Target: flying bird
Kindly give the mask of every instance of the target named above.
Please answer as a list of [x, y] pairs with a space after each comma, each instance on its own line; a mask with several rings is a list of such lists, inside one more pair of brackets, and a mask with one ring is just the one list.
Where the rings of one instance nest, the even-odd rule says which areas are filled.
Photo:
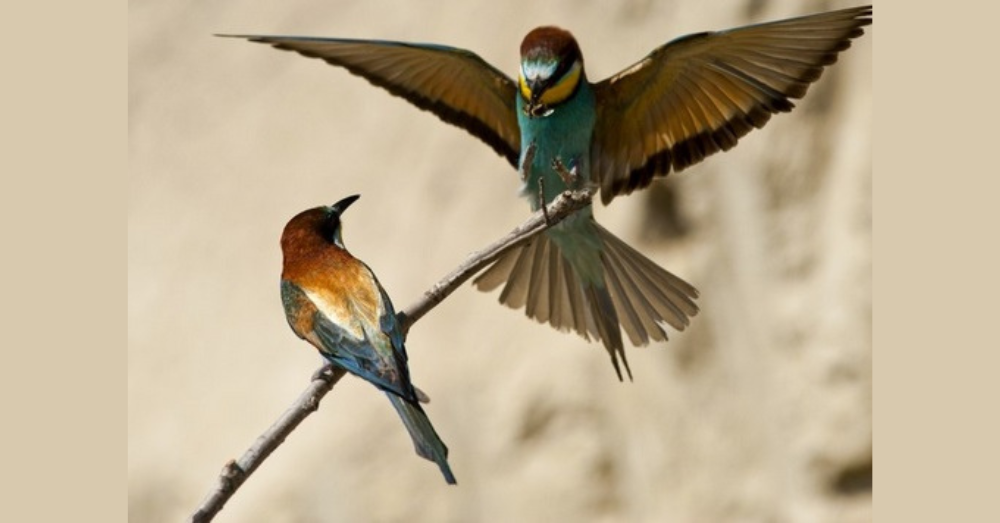
[[[720, 31], [691, 34], [672, 40], [614, 76], [593, 84], [588, 80], [580, 47], [570, 32], [551, 26], [535, 28], [522, 40], [516, 81], [468, 50], [440, 45], [374, 40], [280, 36], [229, 35], [271, 45], [340, 66], [481, 139], [518, 170], [523, 182], [522, 192], [535, 211], [565, 190], [597, 186], [603, 204], [647, 186], [655, 179], [683, 169], [716, 152], [731, 149], [744, 134], [765, 124], [773, 114], [790, 111], [808, 88], [872, 21], [872, 6], [863, 6]], [[589, 206], [519, 248], [510, 251], [473, 282], [480, 290], [489, 291], [504, 285], [499, 301], [541, 322], [603, 342], [620, 380], [619, 356], [631, 379], [619, 325], [637, 347], [667, 338], [666, 325], [682, 331], [698, 311], [696, 288], [660, 267], [598, 224]]]
[[355, 194], [327, 207], [319, 207], [302, 212], [289, 221], [282, 234], [283, 268], [281, 279], [281, 294], [287, 321], [296, 335], [312, 344], [328, 361], [369, 382], [385, 392], [411, 436], [416, 452], [421, 456], [436, 463], [449, 484], [455, 484], [456, 480], [447, 461], [448, 450], [437, 434], [419, 403], [421, 393], [411, 384], [402, 330], [390, 299], [369, 267], [349, 253], [343, 244], [341, 218], [343, 212], [360, 197]]

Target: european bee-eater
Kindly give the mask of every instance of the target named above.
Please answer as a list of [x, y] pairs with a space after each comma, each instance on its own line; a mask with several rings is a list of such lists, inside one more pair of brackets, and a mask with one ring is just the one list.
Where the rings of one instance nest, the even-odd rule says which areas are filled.
[[[521, 172], [524, 193], [534, 210], [568, 188], [598, 186], [603, 203], [649, 185], [653, 179], [687, 167], [720, 150], [728, 150], [751, 129], [762, 127], [774, 113], [790, 111], [821, 73], [871, 23], [872, 7], [865, 6], [715, 32], [702, 32], [675, 39], [619, 73], [598, 83], [588, 82], [580, 49], [571, 33], [553, 26], [531, 30], [521, 44], [519, 73], [516, 82], [470, 51], [446, 46], [385, 41], [273, 36], [241, 36], [338, 65], [483, 140]], [[474, 282], [483, 291], [505, 284], [499, 300], [512, 308], [524, 307], [529, 317], [603, 341], [620, 380], [619, 355], [629, 374], [619, 323], [635, 346], [666, 338], [665, 324], [682, 331], [696, 312], [697, 289], [658, 266], [596, 223], [588, 207], [500, 259]]]
[[385, 392], [410, 434], [416, 451], [421, 457], [436, 462], [449, 485], [457, 483], [447, 461], [448, 449], [438, 436], [418, 401], [418, 393], [410, 379], [403, 335], [390, 299], [369, 267], [346, 251], [342, 238], [341, 215], [359, 196], [354, 194], [331, 206], [311, 209], [298, 214], [288, 222], [282, 234], [283, 268], [281, 280], [281, 294], [288, 323], [296, 334], [316, 347], [328, 361], [371, 383]]

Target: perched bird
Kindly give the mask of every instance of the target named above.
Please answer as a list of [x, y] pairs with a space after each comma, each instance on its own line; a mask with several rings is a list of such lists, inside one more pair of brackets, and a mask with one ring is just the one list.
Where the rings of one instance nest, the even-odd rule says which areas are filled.
[[410, 380], [403, 335], [390, 299], [369, 267], [348, 252], [342, 241], [341, 215], [359, 196], [354, 194], [331, 206], [311, 209], [298, 214], [288, 222], [282, 234], [283, 268], [281, 279], [281, 293], [287, 320], [293, 331], [316, 347], [328, 361], [371, 383], [385, 392], [410, 434], [416, 451], [421, 457], [436, 462], [449, 485], [457, 483], [447, 461], [448, 449], [438, 436], [418, 401], [419, 393]]
[[[790, 111], [821, 73], [871, 23], [872, 7], [865, 6], [714, 32], [703, 32], [674, 39], [614, 76], [597, 83], [588, 81], [579, 45], [569, 32], [555, 27], [540, 27], [529, 32], [520, 46], [520, 69], [516, 82], [470, 51], [446, 46], [385, 41], [298, 37], [233, 35], [316, 58], [348, 70], [481, 139], [521, 172], [524, 193], [534, 210], [568, 188], [598, 186], [603, 204], [650, 184], [653, 179], [685, 168], [716, 152], [731, 149], [744, 134], [765, 124], [774, 113]], [[665, 324], [682, 331], [697, 312], [697, 289], [653, 263], [595, 222], [590, 206], [503, 257], [474, 281], [482, 291], [504, 286], [499, 301], [513, 308], [524, 308], [530, 318], [603, 341], [620, 380], [619, 355], [631, 379], [619, 324], [635, 346], [666, 338]]]

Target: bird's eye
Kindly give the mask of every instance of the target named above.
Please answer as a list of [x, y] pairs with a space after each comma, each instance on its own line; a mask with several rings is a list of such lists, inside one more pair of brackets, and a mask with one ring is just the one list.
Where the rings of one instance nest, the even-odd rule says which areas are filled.
[[[542, 104], [550, 106], [555, 105], [564, 101], [570, 97], [575, 91], [575, 89], [580, 80], [581, 72], [581, 66], [579, 61], [576, 61], [570, 69], [553, 85], [544, 91], [539, 100]], [[526, 87], [522, 87], [522, 94], [525, 88]]]

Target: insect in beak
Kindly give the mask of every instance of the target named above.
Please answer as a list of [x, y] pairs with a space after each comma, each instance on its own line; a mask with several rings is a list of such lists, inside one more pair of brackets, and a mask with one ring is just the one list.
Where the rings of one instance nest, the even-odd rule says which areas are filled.
[[549, 116], [554, 112], [552, 108], [542, 103], [532, 100], [524, 104], [524, 111], [525, 115], [532, 118], [545, 117]]

